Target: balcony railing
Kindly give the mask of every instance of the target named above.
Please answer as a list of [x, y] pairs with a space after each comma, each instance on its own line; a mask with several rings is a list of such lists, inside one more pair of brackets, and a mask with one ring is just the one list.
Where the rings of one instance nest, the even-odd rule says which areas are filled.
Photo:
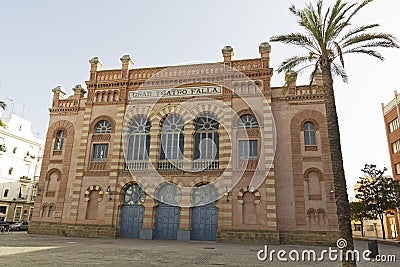
[[192, 162], [192, 168], [195, 170], [214, 170], [219, 169], [219, 160], [196, 160]]
[[145, 161], [129, 161], [125, 162], [125, 170], [147, 170], [148, 168], [149, 161], [147, 160]]
[[183, 167], [183, 160], [160, 160], [157, 162], [157, 166], [158, 170], [173, 170], [182, 169]]
[[[219, 165], [219, 160], [194, 160], [191, 166], [193, 170], [218, 170], [220, 166]], [[172, 170], [183, 169], [184, 164], [182, 160], [158, 160], [157, 163], [157, 170]], [[149, 160], [136, 160], [132, 161], [125, 161], [125, 170], [147, 170], [149, 166]]]

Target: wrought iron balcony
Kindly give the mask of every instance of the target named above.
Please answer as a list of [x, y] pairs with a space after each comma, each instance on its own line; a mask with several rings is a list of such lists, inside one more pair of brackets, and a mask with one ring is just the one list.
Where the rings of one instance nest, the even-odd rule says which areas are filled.
[[157, 162], [157, 166], [158, 170], [173, 170], [182, 169], [183, 167], [183, 160], [160, 160]]
[[192, 162], [192, 169], [197, 170], [215, 170], [219, 169], [219, 160], [196, 160]]
[[125, 164], [125, 170], [147, 170], [148, 168], [149, 161], [147, 160], [136, 160], [132, 161], [126, 161]]

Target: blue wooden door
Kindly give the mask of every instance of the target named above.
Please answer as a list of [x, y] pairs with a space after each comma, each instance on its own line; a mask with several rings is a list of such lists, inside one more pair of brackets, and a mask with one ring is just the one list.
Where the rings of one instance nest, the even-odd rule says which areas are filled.
[[133, 238], [139, 238], [140, 236], [140, 231], [142, 228], [143, 221], [144, 209], [142, 205], [127, 205], [122, 207], [121, 218], [120, 236], [122, 237]]
[[126, 187], [123, 196], [123, 204], [121, 212], [120, 231], [120, 236], [130, 238], [140, 238], [140, 231], [142, 228], [144, 212], [144, 208], [142, 204], [145, 198], [145, 193], [138, 184], [131, 184]]
[[179, 207], [161, 204], [156, 208], [156, 217], [155, 226], [154, 239], [162, 239], [177, 240], [177, 234], [179, 225], [180, 215], [180, 209]]
[[214, 204], [209, 204], [209, 205], [194, 207], [192, 210], [192, 221], [191, 240], [199, 240], [214, 241], [216, 240], [216, 236], [218, 224], [218, 211]]

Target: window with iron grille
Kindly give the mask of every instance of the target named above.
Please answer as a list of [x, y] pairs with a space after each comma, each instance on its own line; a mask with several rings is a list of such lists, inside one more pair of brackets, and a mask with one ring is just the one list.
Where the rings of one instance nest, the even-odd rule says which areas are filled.
[[101, 134], [106, 133], [110, 133], [112, 129], [111, 123], [109, 121], [105, 120], [102, 120], [98, 122], [95, 127], [95, 133]]
[[238, 121], [238, 128], [257, 128], [259, 127], [258, 122], [255, 116], [253, 115], [248, 114], [240, 117]]
[[92, 161], [106, 161], [108, 156], [108, 148], [109, 144], [93, 144], [93, 148]]
[[129, 135], [127, 155], [127, 160], [144, 160], [148, 159], [148, 157], [150, 146], [150, 130], [151, 126], [149, 121], [143, 117], [139, 117], [134, 120], [129, 127]]
[[398, 118], [396, 118], [390, 122], [389, 125], [389, 131], [390, 133], [398, 129], [399, 127], [399, 123]]
[[182, 160], [183, 158], [184, 140], [184, 136], [183, 132], [184, 128], [184, 121], [179, 117], [175, 115], [169, 115], [163, 123], [161, 133], [161, 143], [160, 160]]
[[219, 124], [215, 117], [208, 115], [204, 115], [196, 120], [195, 128], [194, 145], [194, 160], [198, 159], [215, 160], [219, 159], [219, 134], [218, 132]]
[[400, 151], [400, 139], [398, 140], [393, 143], [392, 144], [392, 149], [393, 153], [396, 153]]

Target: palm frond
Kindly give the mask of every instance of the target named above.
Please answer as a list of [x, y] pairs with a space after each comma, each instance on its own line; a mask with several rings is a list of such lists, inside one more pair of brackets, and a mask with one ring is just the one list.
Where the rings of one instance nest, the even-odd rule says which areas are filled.
[[289, 11], [296, 17], [297, 17], [299, 25], [300, 24], [301, 25], [303, 19], [301, 13], [299, 9], [298, 11], [294, 5], [292, 5], [289, 7]]
[[7, 106], [5, 102], [1, 101], [0, 102], [0, 108], [4, 110], [5, 110]]
[[[344, 69], [344, 54], [364, 54], [383, 60], [383, 56], [374, 49], [379, 47], [388, 48], [400, 48], [396, 38], [391, 34], [369, 31], [379, 27], [379, 24], [373, 23], [360, 26], [353, 26], [350, 21], [356, 14], [372, 0], [365, 0], [361, 3], [349, 3], [345, 0], [336, 0], [332, 6], [325, 8], [323, 5], [323, 0], [317, 0], [315, 4], [310, 3], [305, 5], [304, 9], [297, 9], [293, 4], [289, 9], [292, 14], [298, 19], [298, 24], [304, 29], [304, 33], [292, 33], [271, 37], [271, 41], [294, 45], [305, 48], [309, 51], [309, 56], [301, 55], [292, 57], [282, 62], [276, 71], [281, 72], [295, 69], [298, 73], [310, 67], [314, 67], [310, 77], [310, 82], [315, 74], [318, 66], [328, 65], [332, 74], [339, 76], [347, 83], [348, 77]], [[338, 61], [334, 61], [337, 57]]]
[[297, 73], [294, 71], [290, 70], [285, 73], [285, 83], [282, 88], [282, 94], [285, 95], [290, 87], [296, 82], [297, 78]]
[[390, 34], [384, 33], [362, 33], [364, 34], [359, 34], [350, 38], [343, 42], [342, 47], [347, 47], [355, 44], [359, 44], [362, 45], [360, 43], [369, 41], [373, 40], [382, 41], [386, 41], [390, 43], [390, 46], [386, 46], [386, 47], [399, 48], [399, 46], [396, 41], [397, 41], [396, 37]]
[[365, 25], [361, 26], [351, 29], [345, 34], [344, 33], [343, 37], [337, 42], [340, 43], [354, 35], [365, 31], [371, 29], [378, 27], [379, 27], [379, 24], [367, 24], [369, 25]]
[[[328, 21], [328, 25], [326, 26], [325, 35], [324, 33], [325, 38], [324, 40], [326, 44], [333, 40], [341, 33], [343, 29], [350, 25], [349, 24], [349, 23], [346, 19], [346, 14], [356, 5], [354, 4], [350, 4], [350, 6], [347, 2], [343, 2], [340, 0], [338, 0], [332, 9], [331, 14]], [[327, 13], [329, 12], [328, 10]]]
[[343, 68], [344, 66], [344, 61], [342, 51], [340, 46], [337, 42], [333, 42], [333, 43], [335, 46], [337, 53], [337, 54], [339, 57], [340, 61], [342, 65]]
[[361, 45], [356, 47], [362, 48], [377, 47], [392, 48], [393, 46], [393, 42], [385, 41], [376, 41], [372, 42], [364, 43]]
[[354, 15], [355, 15], [365, 6], [373, 1], [374, 0], [365, 0], [355, 9], [354, 10], [349, 16], [347, 20], [348, 21], [350, 21]]
[[281, 73], [282, 71], [286, 72], [291, 70], [300, 65], [310, 61], [310, 57], [311, 57], [311, 60], [313, 60], [312, 56], [304, 56], [304, 55], [302, 56], [294, 56], [287, 59], [282, 62], [279, 66], [277, 70], [278, 73]]
[[[320, 70], [320, 67], [318, 63], [314, 65], [314, 69], [310, 75], [309, 80], [310, 80], [309, 85], [310, 89], [311, 89], [314, 79], [316, 75]], [[312, 90], [309, 91], [312, 92]]]
[[370, 56], [375, 57], [383, 61], [384, 59], [384, 57], [378, 52], [374, 50], [372, 50], [360, 48], [356, 47], [358, 48], [355, 48], [349, 49], [343, 52], [343, 54], [365, 54]]
[[348, 77], [347, 73], [344, 68], [337, 64], [333, 62], [331, 68], [331, 70], [333, 74], [334, 75], [342, 78], [343, 82], [348, 83]]
[[313, 37], [314, 37], [321, 48], [322, 51], [323, 49], [322, 41], [323, 39], [323, 31], [321, 30], [322, 24], [322, 19], [321, 15], [317, 13], [311, 3], [309, 3], [306, 8], [302, 10], [303, 15], [303, 19], [305, 26], [306, 30], [310, 32]]
[[318, 51], [318, 49], [313, 42], [312, 38], [310, 38], [307, 36], [300, 33], [290, 33], [286, 34], [273, 36], [270, 39], [271, 42], [279, 42], [293, 45], [302, 46], [307, 49], [311, 51], [314, 50], [314, 51]]

